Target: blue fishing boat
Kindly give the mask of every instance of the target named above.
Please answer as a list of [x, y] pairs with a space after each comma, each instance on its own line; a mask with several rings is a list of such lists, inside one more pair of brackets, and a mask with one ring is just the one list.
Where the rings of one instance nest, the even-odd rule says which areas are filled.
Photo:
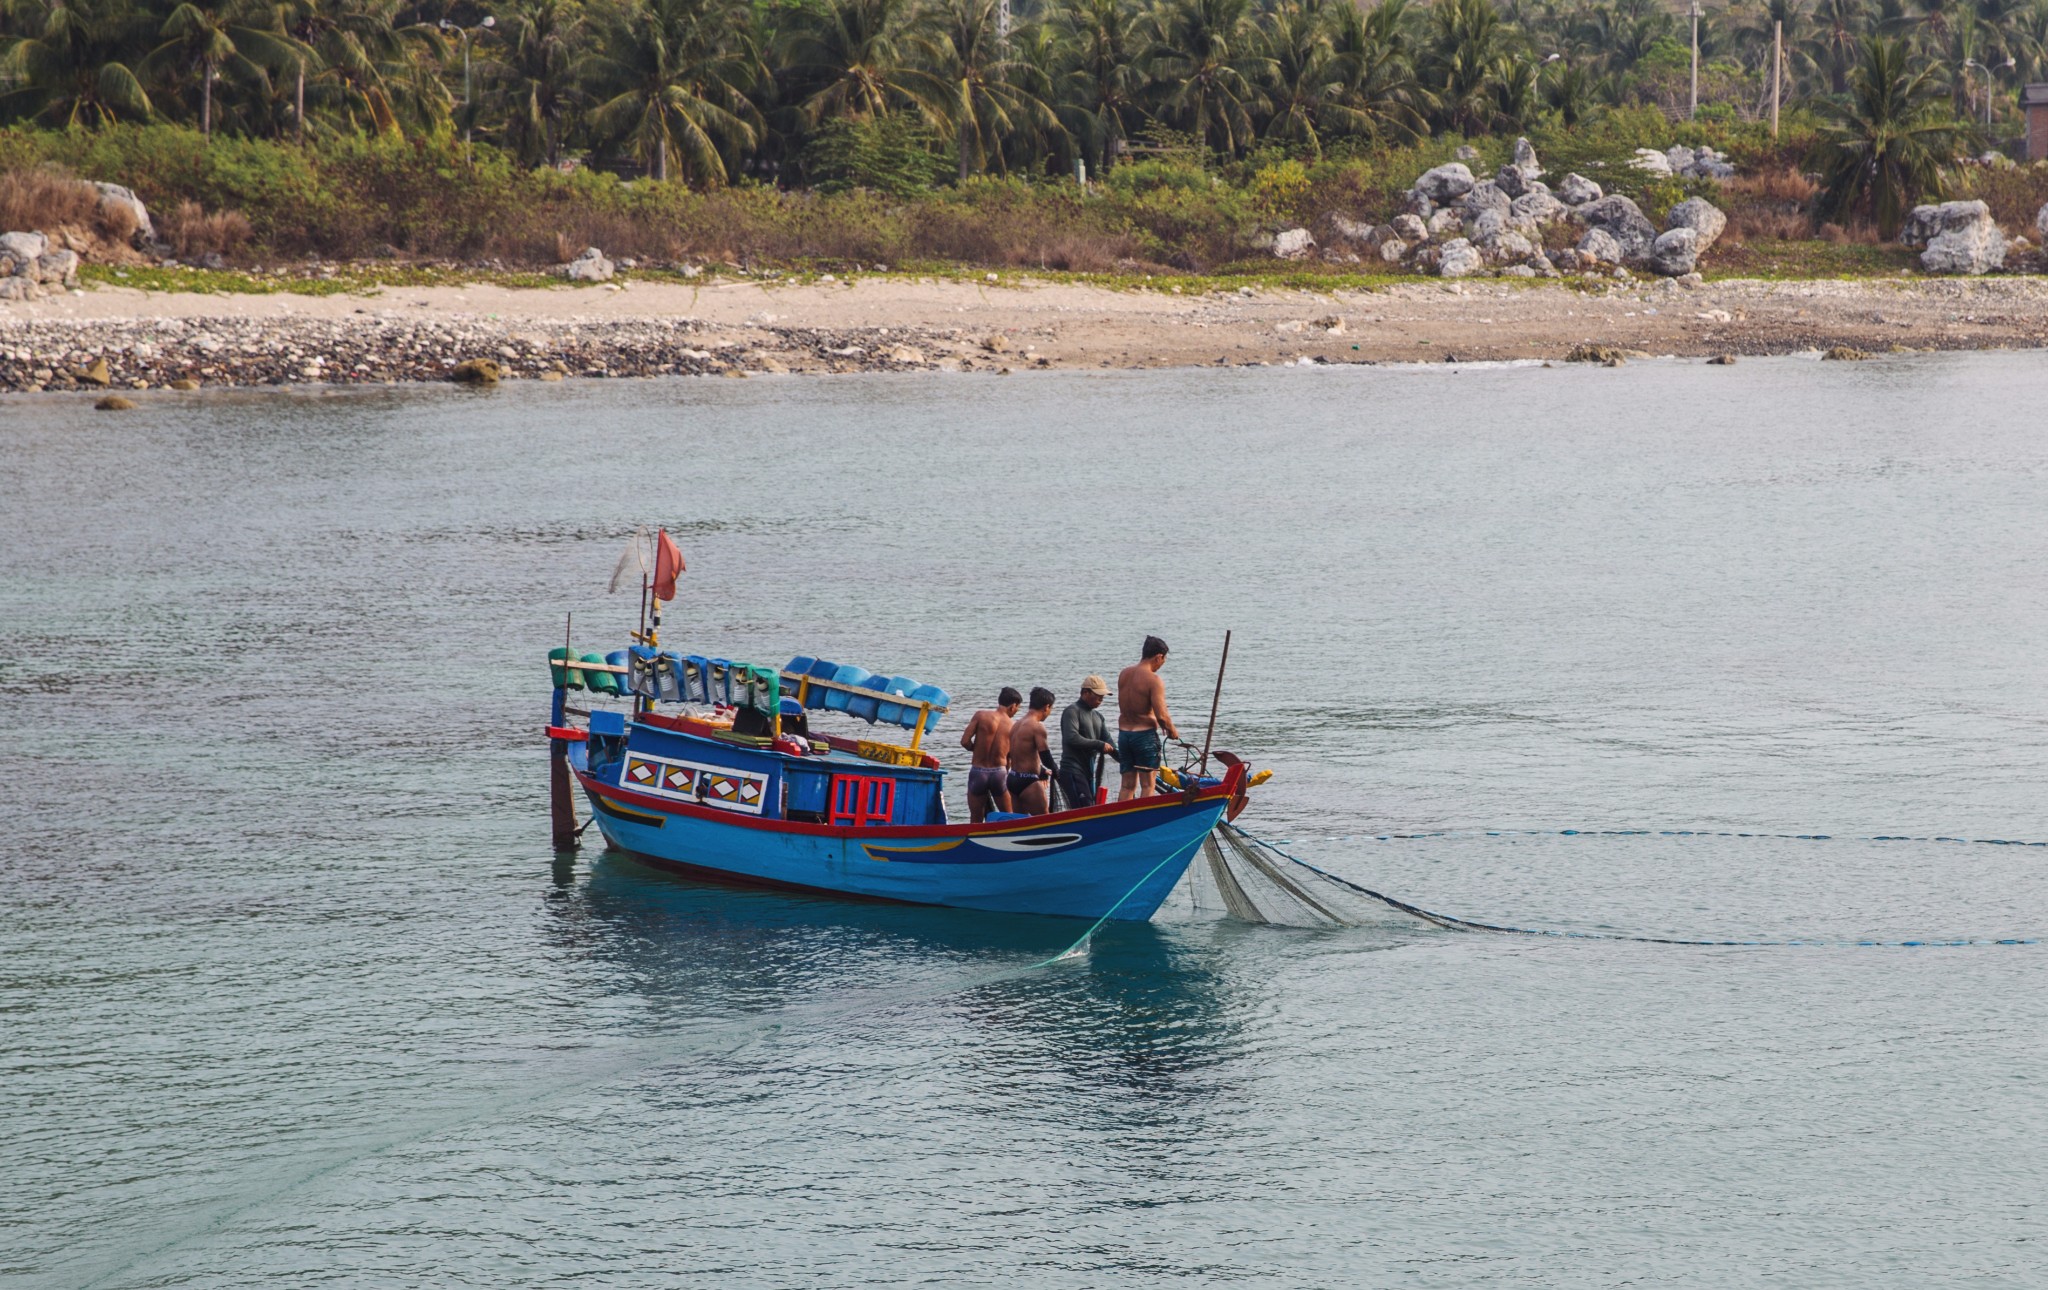
[[[727, 880], [890, 901], [1001, 912], [1143, 921], [1153, 916], [1217, 822], [1244, 807], [1252, 768], [1227, 753], [1215, 753], [1221, 774], [1165, 771], [1171, 791], [1123, 802], [1093, 802], [1031, 818], [998, 814], [979, 824], [949, 821], [943, 792], [946, 771], [920, 744], [949, 710], [945, 691], [900, 676], [798, 655], [779, 668], [661, 650], [644, 631], [629, 650], [603, 655], [564, 647], [551, 652], [556, 845], [573, 847], [576, 835], [593, 823], [610, 846], [659, 866]], [[904, 729], [906, 743], [810, 732], [810, 717], [823, 714]], [[619, 705], [575, 709], [568, 700], [577, 690]], [[577, 825], [571, 781], [593, 812], [589, 823]]]

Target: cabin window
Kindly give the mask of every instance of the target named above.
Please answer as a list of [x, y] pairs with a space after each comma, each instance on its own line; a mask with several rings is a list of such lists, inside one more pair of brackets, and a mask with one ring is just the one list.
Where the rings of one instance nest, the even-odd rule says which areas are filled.
[[895, 784], [893, 777], [839, 775], [834, 777], [831, 822], [834, 826], [861, 827], [888, 824], [894, 806]]

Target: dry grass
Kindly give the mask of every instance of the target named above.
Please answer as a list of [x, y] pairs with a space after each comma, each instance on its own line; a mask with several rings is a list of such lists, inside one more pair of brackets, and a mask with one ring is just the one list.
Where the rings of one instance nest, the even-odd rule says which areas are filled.
[[41, 170], [18, 170], [0, 174], [0, 231], [36, 231], [67, 227], [90, 228], [97, 223], [99, 208], [98, 192], [89, 184]]
[[1813, 203], [1819, 187], [1807, 176], [1789, 167], [1741, 175], [1725, 186], [1729, 219], [1728, 235], [1744, 241], [1790, 241], [1811, 236], [1813, 228]]
[[155, 219], [159, 235], [182, 260], [212, 255], [230, 256], [250, 241], [253, 235], [252, 224], [239, 212], [230, 210], [207, 213], [195, 201], [185, 200], [172, 209], [158, 214]]

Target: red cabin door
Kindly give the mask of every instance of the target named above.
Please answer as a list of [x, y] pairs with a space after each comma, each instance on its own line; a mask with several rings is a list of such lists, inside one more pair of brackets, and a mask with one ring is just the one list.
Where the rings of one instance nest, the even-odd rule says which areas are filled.
[[830, 824], [843, 827], [866, 827], [888, 824], [892, 812], [895, 782], [892, 777], [874, 776], [834, 775]]

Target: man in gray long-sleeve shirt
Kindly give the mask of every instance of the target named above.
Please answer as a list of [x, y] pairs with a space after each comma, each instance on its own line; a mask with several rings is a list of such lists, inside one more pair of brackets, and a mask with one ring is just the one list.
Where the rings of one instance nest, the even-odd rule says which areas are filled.
[[1115, 753], [1115, 745], [1106, 721], [1097, 709], [1107, 695], [1107, 687], [1101, 676], [1091, 675], [1083, 681], [1078, 700], [1066, 708], [1060, 717], [1061, 753], [1058, 779], [1066, 810], [1094, 805], [1096, 795], [1096, 770], [1100, 756]]

